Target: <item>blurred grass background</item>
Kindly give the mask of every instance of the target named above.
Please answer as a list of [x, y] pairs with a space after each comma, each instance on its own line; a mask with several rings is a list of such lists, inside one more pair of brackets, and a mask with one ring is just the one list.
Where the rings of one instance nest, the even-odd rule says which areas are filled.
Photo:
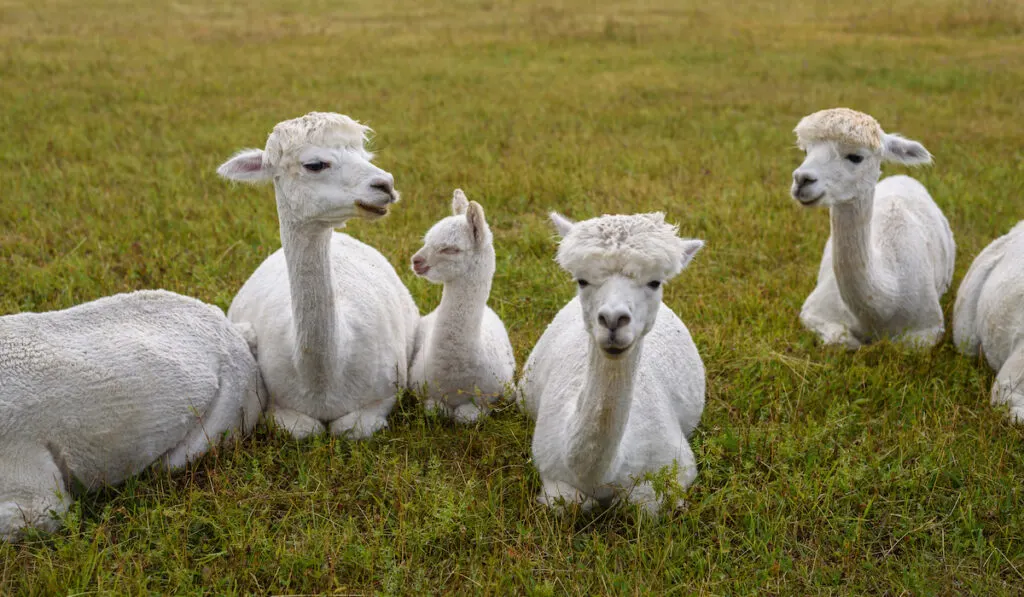
[[[823, 211], [800, 211], [788, 197], [791, 171], [801, 162], [791, 131], [801, 116], [819, 109], [843, 105], [873, 114], [885, 129], [922, 141], [937, 158], [934, 167], [915, 171], [947, 214], [958, 245], [956, 285], [979, 250], [1024, 217], [1024, 3], [1008, 0], [893, 0], [886, 2], [679, 2], [483, 1], [141, 3], [0, 0], [0, 314], [57, 309], [118, 292], [159, 286], [227, 307], [237, 289], [279, 242], [272, 190], [226, 184], [213, 171], [239, 147], [261, 147], [274, 124], [315, 109], [343, 112], [374, 127], [377, 163], [394, 174], [404, 199], [386, 221], [351, 223], [346, 231], [378, 248], [393, 263], [425, 314], [436, 306], [441, 290], [413, 276], [407, 265], [428, 226], [448, 213], [451, 190], [458, 185], [485, 207], [499, 254], [491, 306], [505, 319], [520, 365], [548, 322], [575, 290], [552, 260], [555, 244], [545, 213], [555, 208], [572, 217], [660, 210], [686, 234], [709, 242], [689, 270], [666, 288], [666, 301], [691, 328], [708, 370], [708, 405], [694, 441], [700, 472], [684, 512], [654, 523], [629, 508], [559, 519], [533, 502], [540, 483], [528, 460], [532, 424], [510, 406], [472, 429], [428, 417], [410, 397], [397, 408], [388, 431], [363, 444], [325, 438], [298, 444], [265, 428], [174, 476], [156, 473], [80, 498], [61, 533], [0, 547], [0, 593], [49, 595], [58, 593], [627, 594], [1018, 594], [1024, 583], [1021, 432], [987, 404], [992, 372], [944, 345], [916, 355], [885, 343], [850, 354], [820, 348], [796, 317], [812, 287], [829, 224]], [[942, 301], [951, 315], [953, 290]]]

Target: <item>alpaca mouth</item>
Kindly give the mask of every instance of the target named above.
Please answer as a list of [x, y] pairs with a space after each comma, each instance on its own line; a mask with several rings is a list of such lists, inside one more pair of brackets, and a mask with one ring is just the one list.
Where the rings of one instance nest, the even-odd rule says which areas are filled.
[[632, 345], [622, 347], [611, 345], [608, 346], [603, 346], [602, 349], [606, 356], [616, 359], [620, 357], [629, 351]]
[[414, 273], [420, 276], [423, 276], [429, 272], [431, 266], [418, 266], [414, 265], [413, 267]]
[[819, 203], [823, 199], [825, 194], [821, 193], [816, 197], [810, 200], [805, 200], [799, 197], [795, 197], [800, 204], [805, 207], [811, 207]]
[[380, 207], [369, 204], [364, 203], [360, 201], [356, 201], [355, 204], [358, 208], [360, 208], [377, 216], [383, 216], [387, 215], [388, 211], [388, 207]]

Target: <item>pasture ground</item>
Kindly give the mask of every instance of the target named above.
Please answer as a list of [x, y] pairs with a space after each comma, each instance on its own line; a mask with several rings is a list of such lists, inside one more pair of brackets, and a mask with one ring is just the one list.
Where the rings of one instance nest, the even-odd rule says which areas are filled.
[[662, 209], [684, 234], [708, 240], [692, 267], [666, 288], [666, 301], [691, 328], [708, 370], [707, 408], [693, 442], [701, 470], [683, 511], [657, 523], [628, 508], [558, 518], [533, 502], [540, 483], [530, 463], [531, 423], [510, 406], [476, 427], [460, 428], [428, 415], [408, 396], [392, 414], [391, 429], [364, 443], [325, 438], [299, 443], [266, 427], [175, 475], [151, 472], [124, 485], [80, 497], [60, 533], [0, 547], [0, 594], [428, 594], [1018, 594], [1024, 584], [1024, 432], [987, 403], [993, 374], [980, 362], [958, 356], [949, 342], [920, 355], [883, 343], [852, 354], [821, 348], [796, 318], [811, 288], [829, 225], [824, 211], [802, 211], [787, 197], [791, 171], [802, 161], [791, 131], [801, 115], [841, 104], [874, 114], [886, 129], [921, 140], [936, 156], [935, 166], [916, 171], [950, 219], [958, 247], [956, 278], [943, 303], [949, 318], [956, 285], [979, 250], [1024, 216], [1024, 5], [1014, 0], [890, 0], [886, 2], [627, 2], [446, 0], [166, 3], [0, 0], [0, 313], [62, 308], [117, 292], [161, 287], [226, 306], [246, 278], [280, 244], [271, 188], [233, 186], [218, 179], [214, 168], [240, 147], [261, 146], [274, 123], [315, 109], [344, 112], [375, 127], [378, 164], [393, 172], [404, 199], [386, 221], [351, 223], [347, 231], [379, 248], [394, 264], [424, 313], [436, 307], [441, 290], [413, 276], [407, 264], [426, 228], [446, 213], [456, 185], [486, 207], [500, 258], [491, 303], [510, 329], [519, 364], [575, 285], [552, 261], [555, 245], [545, 212], [556, 208], [573, 218]]

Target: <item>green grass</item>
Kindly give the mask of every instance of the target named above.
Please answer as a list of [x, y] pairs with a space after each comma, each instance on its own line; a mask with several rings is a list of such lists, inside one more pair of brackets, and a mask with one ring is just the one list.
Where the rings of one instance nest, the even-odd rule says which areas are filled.
[[[0, 2], [0, 313], [56, 309], [130, 289], [162, 287], [226, 306], [247, 277], [280, 244], [271, 189], [228, 185], [215, 176], [215, 167], [240, 147], [261, 146], [274, 123], [315, 109], [344, 112], [375, 127], [379, 165], [393, 172], [404, 200], [386, 221], [352, 223], [347, 231], [379, 248], [394, 264], [424, 313], [436, 306], [440, 290], [413, 276], [407, 264], [428, 226], [447, 213], [451, 189], [459, 185], [486, 208], [500, 257], [491, 303], [507, 323], [519, 363], [575, 287], [552, 261], [555, 246], [545, 213], [555, 208], [574, 218], [660, 209], [688, 235], [708, 240], [692, 267], [666, 288], [666, 300], [692, 330], [708, 370], [707, 408], [694, 440], [700, 471], [683, 511], [657, 523], [628, 508], [558, 518], [532, 501], [540, 482], [530, 462], [531, 423], [511, 407], [468, 429], [429, 416], [408, 396], [395, 411], [390, 429], [364, 444], [326, 438], [300, 443], [264, 428], [175, 475], [150, 472], [119, 487], [80, 496], [61, 532], [0, 547], [0, 594], [274, 593], [415, 594], [1019, 594], [1024, 582], [1024, 443], [1022, 433], [987, 403], [992, 374], [983, 363], [959, 357], [947, 342], [923, 355], [882, 343], [852, 354], [820, 348], [796, 317], [811, 288], [829, 225], [823, 211], [800, 211], [788, 197], [790, 173], [802, 161], [790, 131], [802, 115], [839, 104], [872, 113], [886, 129], [920, 140], [937, 156], [934, 167], [916, 172], [950, 219], [959, 249], [955, 285], [980, 249], [1024, 216], [1024, 117], [1024, 5], [1013, 0], [890, 0], [886, 2], [669, 2], [519, 2], [488, 0], [245, 2], [211, 9], [205, 2]], [[949, 317], [953, 291], [942, 300]]]

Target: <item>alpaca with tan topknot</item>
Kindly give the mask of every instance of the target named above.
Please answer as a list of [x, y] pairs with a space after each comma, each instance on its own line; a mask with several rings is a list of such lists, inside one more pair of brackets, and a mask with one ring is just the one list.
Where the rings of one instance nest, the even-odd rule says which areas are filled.
[[259, 266], [235, 297], [227, 315], [232, 321], [250, 323], [260, 340], [259, 362], [270, 396], [269, 412], [276, 424], [298, 438], [326, 431], [356, 439], [368, 437], [385, 427], [400, 388], [405, 387], [419, 313], [413, 299], [388, 261], [376, 249], [333, 229], [354, 218], [374, 220], [384, 217], [398, 198], [391, 174], [370, 163], [374, 155], [364, 147], [369, 128], [341, 114], [315, 112], [277, 124], [268, 138], [265, 150], [243, 150], [219, 167], [220, 176], [242, 182], [274, 182], [282, 246]]
[[550, 216], [562, 238], [556, 261], [576, 279], [578, 294], [554, 318], [531, 353], [520, 380], [521, 405], [536, 421], [531, 453], [543, 483], [539, 502], [559, 509], [564, 502], [581, 504], [585, 508], [621, 500], [635, 503], [654, 514], [662, 507], [652, 485], [643, 476], [676, 465], [678, 485], [688, 487], [698, 472], [688, 439], [700, 420], [705, 400], [705, 375], [703, 363], [685, 325], [662, 301], [662, 285], [680, 273], [702, 247], [704, 241], [680, 238], [660, 213], [605, 216], [575, 223], [553, 212]]
[[844, 108], [819, 111], [802, 119], [795, 130], [799, 147], [807, 153], [805, 161], [793, 174], [792, 197], [804, 207], [828, 207], [832, 229], [820, 264], [817, 286], [804, 303], [799, 320], [825, 343], [853, 349], [887, 337], [915, 348], [928, 348], [939, 342], [944, 332], [944, 319], [939, 300], [951, 284], [956, 249], [947, 220], [921, 183], [903, 174], [878, 181], [882, 162], [916, 165], [931, 163], [931, 154], [919, 143], [884, 131], [872, 116]]

